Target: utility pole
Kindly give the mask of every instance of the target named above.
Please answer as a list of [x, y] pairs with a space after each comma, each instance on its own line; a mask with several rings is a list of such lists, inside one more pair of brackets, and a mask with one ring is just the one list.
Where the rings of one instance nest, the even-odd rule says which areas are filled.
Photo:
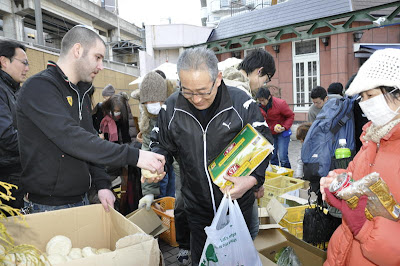
[[42, 16], [41, 5], [40, 0], [34, 0], [35, 8], [35, 20], [37, 36], [38, 44], [44, 46], [43, 26], [42, 20]]

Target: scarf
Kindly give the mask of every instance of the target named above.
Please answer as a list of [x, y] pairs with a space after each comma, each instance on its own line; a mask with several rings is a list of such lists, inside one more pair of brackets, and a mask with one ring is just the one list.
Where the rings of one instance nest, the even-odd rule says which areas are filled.
[[396, 126], [399, 122], [400, 124], [400, 119], [396, 119], [382, 126], [375, 126], [374, 124], [370, 124], [372, 125], [366, 129], [366, 133], [363, 137], [365, 141], [371, 140], [372, 141], [378, 144], [379, 144], [380, 140], [392, 130], [394, 126]]
[[118, 133], [117, 126], [115, 122], [110, 115], [106, 115], [102, 120], [100, 124], [100, 131], [108, 134], [108, 140], [112, 142], [118, 141]]

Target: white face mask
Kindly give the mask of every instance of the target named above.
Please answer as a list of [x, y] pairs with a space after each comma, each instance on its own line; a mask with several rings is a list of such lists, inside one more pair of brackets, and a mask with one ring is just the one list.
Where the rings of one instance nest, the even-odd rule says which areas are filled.
[[121, 112], [114, 112], [114, 116], [116, 117], [121, 115]]
[[146, 104], [146, 107], [149, 113], [154, 115], [158, 115], [161, 109], [161, 105], [158, 101], [157, 103], [150, 103]]
[[379, 95], [365, 101], [363, 101], [359, 103], [360, 107], [369, 120], [376, 126], [382, 126], [386, 124], [392, 120], [398, 115], [398, 111], [400, 107], [395, 110], [397, 111], [393, 111], [388, 105], [383, 94]]

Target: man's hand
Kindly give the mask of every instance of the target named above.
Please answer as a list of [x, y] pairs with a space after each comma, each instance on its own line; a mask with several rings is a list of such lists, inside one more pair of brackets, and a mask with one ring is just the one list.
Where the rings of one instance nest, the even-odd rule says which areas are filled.
[[107, 189], [102, 189], [98, 190], [98, 197], [103, 206], [107, 213], [109, 210], [108, 205], [110, 205], [113, 209], [114, 207], [114, 203], [116, 199], [114, 195], [111, 190]]
[[264, 195], [264, 186], [260, 186], [260, 188], [259, 188], [254, 192], [255, 194], [255, 198], [258, 199], [262, 198]]
[[150, 172], [150, 171], [145, 169], [141, 169], [141, 175], [142, 173], [141, 179], [141, 183], [147, 182], [148, 183], [157, 183], [163, 179], [165, 177], [166, 173], [167, 172], [160, 173], [162, 174], [154, 173]]
[[143, 143], [142, 132], [139, 132], [136, 137], [136, 138], [139, 143]]
[[156, 172], [160, 174], [164, 172], [165, 158], [164, 156], [159, 154], [155, 153], [149, 151], [139, 150], [139, 158], [137, 163], [137, 167], [149, 170], [154, 173]]
[[139, 200], [138, 208], [142, 208], [146, 207], [146, 210], [150, 210], [151, 205], [154, 199], [154, 194], [149, 194], [147, 195], [146, 195]]
[[224, 179], [231, 181], [234, 185], [234, 187], [228, 186], [224, 188], [220, 188], [220, 190], [224, 193], [225, 193], [230, 190], [230, 193], [232, 200], [238, 199], [242, 197], [245, 193], [255, 185], [257, 184], [257, 180], [255, 177], [251, 176], [232, 177], [227, 175], [224, 175]]

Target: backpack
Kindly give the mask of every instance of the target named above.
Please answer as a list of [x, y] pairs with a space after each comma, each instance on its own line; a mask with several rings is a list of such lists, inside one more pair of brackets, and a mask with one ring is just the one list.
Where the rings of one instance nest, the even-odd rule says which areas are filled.
[[[304, 164], [303, 170], [304, 172], [304, 179], [309, 181], [313, 184], [314, 192], [319, 188], [319, 181], [321, 177], [327, 176], [330, 170], [338, 168], [347, 168], [347, 166], [354, 156], [356, 148], [355, 143], [355, 132], [353, 107], [356, 96], [350, 97], [346, 96], [340, 99], [334, 98], [327, 101], [311, 126], [304, 141], [301, 152], [301, 158]], [[335, 159], [335, 150], [339, 147], [338, 140], [344, 138], [347, 140], [347, 146], [351, 151], [351, 157], [343, 159]]]

